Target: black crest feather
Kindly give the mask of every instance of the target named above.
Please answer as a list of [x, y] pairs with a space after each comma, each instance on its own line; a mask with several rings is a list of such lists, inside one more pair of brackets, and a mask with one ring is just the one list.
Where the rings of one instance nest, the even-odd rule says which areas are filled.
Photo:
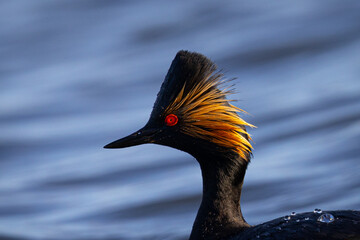
[[186, 87], [185, 92], [197, 83], [198, 79], [203, 79], [207, 76], [213, 73], [217, 68], [215, 64], [209, 59], [203, 55], [198, 53], [181, 50], [176, 55], [172, 62], [164, 81], [158, 94], [154, 107], [153, 114], [160, 115], [175, 99], [178, 94], [181, 90], [186, 82]]

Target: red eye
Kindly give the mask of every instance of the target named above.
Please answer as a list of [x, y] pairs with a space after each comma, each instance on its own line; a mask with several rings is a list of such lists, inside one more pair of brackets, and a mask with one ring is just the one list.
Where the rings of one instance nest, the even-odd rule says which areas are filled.
[[166, 125], [169, 126], [173, 126], [177, 124], [178, 122], [178, 118], [177, 116], [173, 114], [168, 114], [170, 115], [166, 116], [165, 121]]

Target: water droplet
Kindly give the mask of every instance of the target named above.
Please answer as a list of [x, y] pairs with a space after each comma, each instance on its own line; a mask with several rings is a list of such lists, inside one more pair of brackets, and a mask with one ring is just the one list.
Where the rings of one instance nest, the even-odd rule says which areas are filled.
[[291, 219], [291, 217], [287, 215], [287, 216], [284, 217], [284, 220], [288, 220], [287, 221]]
[[334, 221], [335, 219], [333, 215], [328, 213], [325, 213], [323, 214], [317, 219], [319, 222], [330, 223]]
[[277, 227], [277, 230], [281, 230], [281, 227]]
[[319, 214], [323, 213], [322, 212], [322, 210], [317, 208], [316, 209], [315, 208], [313, 212]]
[[295, 216], [296, 214], [297, 213], [293, 211], [291, 214], [291, 216]]
[[308, 221], [309, 219], [309, 217], [307, 217], [303, 220]]
[[143, 132], [139, 131], [138, 130], [137, 135], [141, 135], [142, 133]]
[[258, 235], [255, 237], [258, 239], [261, 237]]
[[300, 219], [297, 219], [296, 222], [300, 222]]

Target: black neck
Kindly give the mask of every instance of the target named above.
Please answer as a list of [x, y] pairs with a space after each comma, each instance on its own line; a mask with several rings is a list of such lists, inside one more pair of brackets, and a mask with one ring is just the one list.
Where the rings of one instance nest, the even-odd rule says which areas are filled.
[[204, 155], [196, 157], [200, 164], [203, 180], [203, 198], [191, 233], [190, 240], [209, 239], [223, 239], [240, 232], [241, 230], [249, 227], [242, 215], [240, 205], [240, 198], [247, 162], [237, 156], [235, 158], [232, 153], [230, 156], [226, 156], [220, 155], [216, 156], [212, 155]]

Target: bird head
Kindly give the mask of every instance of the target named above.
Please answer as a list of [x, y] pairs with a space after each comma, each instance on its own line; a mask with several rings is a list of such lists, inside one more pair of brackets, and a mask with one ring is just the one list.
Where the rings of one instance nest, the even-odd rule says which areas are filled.
[[238, 113], [243, 111], [231, 104], [232, 101], [226, 98], [232, 91], [223, 88], [225, 81], [222, 74], [216, 71], [216, 65], [210, 60], [201, 54], [185, 51], [179, 51], [173, 61], [170, 67], [159, 92], [148, 123], [141, 129], [126, 137], [113, 142], [105, 146], [105, 148], [121, 148], [133, 146], [146, 143], [152, 143], [169, 146], [189, 153], [195, 157], [204, 152], [216, 154], [230, 153], [239, 155], [243, 160], [248, 161], [251, 150], [250, 136], [246, 130], [246, 126], [254, 127], [239, 117]]

